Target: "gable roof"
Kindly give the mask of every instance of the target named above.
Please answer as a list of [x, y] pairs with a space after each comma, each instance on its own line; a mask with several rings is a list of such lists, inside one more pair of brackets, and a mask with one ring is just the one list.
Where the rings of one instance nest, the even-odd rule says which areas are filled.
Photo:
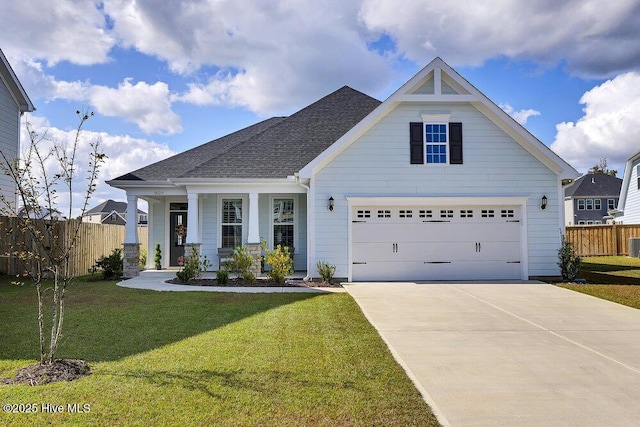
[[617, 197], [619, 196], [622, 183], [622, 179], [606, 174], [599, 174], [589, 173], [579, 178], [571, 185], [565, 188], [565, 197]]
[[117, 186], [120, 181], [147, 181], [186, 180], [220, 178], [286, 178], [296, 173], [354, 126], [381, 103], [379, 101], [347, 86], [345, 86], [288, 117], [275, 117], [209, 142], [161, 161], [119, 177], [108, 182]]
[[[110, 214], [114, 212], [120, 215], [127, 212], [127, 202], [119, 202], [110, 199], [106, 201], [99, 204], [86, 212], [84, 216], [104, 213], [108, 213]], [[137, 208], [137, 213], [144, 214], [145, 212]]]
[[560, 179], [573, 179], [578, 176], [578, 172], [528, 131], [447, 64], [438, 56], [395, 92], [359, 123], [300, 171], [300, 177], [309, 178], [325, 166], [397, 106], [402, 102], [439, 103], [470, 103], [510, 136], [525, 149], [559, 176]]
[[0, 50], [0, 78], [4, 83], [6, 85], [15, 101], [18, 106], [21, 113], [35, 111], [35, 108], [14, 72], [1, 49]]

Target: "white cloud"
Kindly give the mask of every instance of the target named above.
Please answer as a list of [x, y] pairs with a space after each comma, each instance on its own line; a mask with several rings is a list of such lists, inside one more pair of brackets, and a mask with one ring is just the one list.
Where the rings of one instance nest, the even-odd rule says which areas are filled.
[[524, 2], [520, 0], [482, 1], [453, 0], [449, 1], [429, 0], [399, 3], [395, 0], [363, 0], [360, 14], [361, 20], [368, 30], [382, 34], [388, 34], [397, 44], [399, 52], [418, 64], [424, 63], [437, 54], [452, 65], [481, 65], [486, 59], [499, 56], [532, 60], [540, 63], [554, 65], [565, 59], [568, 68], [577, 74], [586, 75], [609, 76], [636, 67], [640, 58], [640, 34], [637, 30], [640, 11], [639, 3], [633, 0], [608, 2], [604, 8], [601, 0], [537, 1]]
[[591, 167], [598, 164], [600, 158], [607, 158], [609, 167], [617, 170], [621, 174], [627, 158], [638, 150], [640, 122], [640, 72], [631, 72], [623, 74], [596, 87], [585, 93], [580, 99], [580, 103], [585, 105], [584, 114], [577, 122], [564, 122], [556, 125], [557, 133], [555, 139], [551, 146], [553, 150], [580, 171], [585, 172]]
[[107, 29], [104, 15], [95, 2], [80, 0], [30, 0], [26, 2], [20, 1], [0, 1], [0, 14], [3, 18], [0, 28], [0, 38], [3, 44], [2, 48], [14, 63], [16, 58], [44, 58], [51, 65], [63, 60], [82, 65], [87, 65], [107, 62], [109, 52], [116, 41]]
[[506, 113], [513, 117], [516, 121], [522, 125], [525, 125], [530, 117], [535, 116], [539, 116], [540, 112], [534, 109], [530, 109], [515, 111], [513, 107], [507, 103], [505, 104], [500, 104], [499, 107], [503, 109]]
[[204, 105], [220, 104], [243, 107], [263, 115], [278, 113], [297, 107], [345, 84], [369, 92], [380, 89], [390, 75], [390, 69], [386, 58], [368, 50], [366, 29], [358, 21], [358, 3], [334, 0], [319, 3], [297, 2], [282, 2], [278, 4], [263, 2], [207, 1], [183, 3], [123, 0], [105, 1], [105, 10], [114, 20], [114, 31], [125, 46], [132, 46], [140, 51], [167, 61], [171, 69], [178, 73], [187, 74], [202, 67], [214, 67], [219, 71], [201, 81], [194, 82], [176, 100]]
[[131, 83], [131, 79], [127, 78], [116, 89], [103, 86], [91, 86], [89, 100], [99, 113], [106, 116], [120, 117], [139, 126], [142, 131], [148, 134], [155, 133], [174, 134], [182, 131], [181, 119], [171, 108], [169, 87], [166, 83], [160, 82], [150, 85], [144, 82]]
[[136, 124], [144, 133], [149, 134], [159, 133], [169, 135], [182, 132], [182, 120], [172, 109], [172, 95], [167, 84], [163, 82], [158, 82], [151, 84], [144, 82], [137, 82], [133, 84], [131, 78], [126, 78], [115, 88], [108, 87], [103, 85], [94, 85], [87, 81], [70, 81], [58, 80], [52, 75], [46, 74], [41, 63], [32, 61], [17, 61], [13, 67], [20, 75], [22, 79], [28, 81], [30, 88], [36, 90], [40, 97], [50, 101], [61, 99], [78, 102], [88, 102], [96, 112], [104, 116], [119, 117], [128, 122]]
[[[125, 199], [125, 193], [121, 190], [108, 186], [105, 181], [119, 176], [163, 159], [175, 154], [168, 146], [144, 139], [135, 138], [125, 135], [111, 135], [104, 132], [98, 132], [83, 130], [80, 135], [77, 156], [77, 174], [73, 184], [73, 194], [71, 199], [67, 193], [58, 189], [59, 199], [58, 209], [66, 213], [69, 209], [69, 199], [73, 201], [72, 217], [78, 215], [87, 182], [85, 180], [88, 169], [89, 154], [91, 151], [90, 144], [99, 141], [101, 151], [105, 153], [108, 157], [101, 166], [97, 186], [89, 206], [95, 205], [107, 199], [121, 200]], [[27, 118], [38, 135], [46, 135], [46, 139], [42, 143], [42, 153], [52, 145], [51, 140], [71, 145], [76, 135], [75, 130], [67, 131], [51, 126], [45, 118], [36, 115], [32, 115]], [[48, 176], [52, 176], [60, 170], [58, 165], [53, 161], [49, 161], [46, 168]], [[24, 150], [29, 141], [29, 137], [23, 125], [21, 139]]]

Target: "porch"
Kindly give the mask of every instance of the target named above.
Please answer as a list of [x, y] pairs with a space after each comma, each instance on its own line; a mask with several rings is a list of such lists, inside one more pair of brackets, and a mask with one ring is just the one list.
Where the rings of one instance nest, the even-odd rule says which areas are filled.
[[[246, 246], [258, 260], [262, 242], [272, 249], [279, 245], [288, 246], [293, 254], [295, 277], [305, 277], [307, 269], [307, 196], [304, 188], [292, 182], [283, 185], [274, 186], [263, 192], [239, 192], [237, 186], [215, 189], [191, 191], [188, 186], [186, 194], [148, 195], [127, 195], [129, 206], [135, 206], [139, 197], [149, 202], [148, 226], [149, 233], [146, 268], [154, 268], [156, 245], [159, 245], [162, 269], [179, 269], [189, 251], [195, 249], [210, 263], [209, 271], [217, 271], [220, 267], [219, 254], [240, 246]], [[130, 236], [128, 232], [124, 243], [136, 244], [135, 235]], [[260, 276], [260, 265], [258, 261], [254, 272]]]

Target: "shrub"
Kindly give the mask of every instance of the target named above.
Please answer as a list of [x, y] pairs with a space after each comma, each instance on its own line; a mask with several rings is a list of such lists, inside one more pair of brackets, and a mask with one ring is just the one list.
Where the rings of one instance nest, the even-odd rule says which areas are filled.
[[122, 277], [123, 271], [123, 263], [122, 250], [116, 247], [109, 256], [105, 257], [104, 256], [95, 261], [94, 270], [98, 269], [102, 270], [103, 279], [108, 280], [117, 279]]
[[156, 270], [161, 270], [162, 268], [161, 262], [162, 258], [160, 244], [156, 242], [155, 249], [154, 262]]
[[323, 282], [327, 283], [331, 283], [336, 270], [336, 266], [328, 264], [327, 262], [322, 261], [318, 261], [316, 265], [318, 273], [320, 276]]
[[576, 253], [571, 243], [567, 241], [563, 233], [561, 236], [561, 246], [558, 252], [558, 256], [559, 260], [558, 265], [560, 268], [563, 282], [569, 282], [574, 281], [578, 274], [581, 266], [581, 258]]
[[254, 262], [254, 258], [248, 251], [247, 246], [242, 246], [235, 248], [230, 257], [231, 259], [227, 265], [234, 272], [241, 277], [246, 283], [252, 284], [256, 282], [256, 277], [250, 269]]
[[147, 249], [145, 248], [140, 248], [139, 261], [139, 263], [140, 269], [144, 269], [146, 268], [147, 258]]
[[266, 255], [265, 260], [271, 267], [271, 269], [268, 274], [273, 281], [278, 284], [284, 284], [285, 277], [293, 272], [293, 261], [290, 255], [289, 249], [287, 246], [277, 245], [274, 250], [269, 250], [267, 247], [266, 242], [262, 242], [263, 249]]
[[206, 256], [200, 257], [198, 250], [193, 249], [191, 253], [188, 257], [185, 257], [185, 261], [181, 270], [176, 273], [176, 276], [181, 283], [188, 283], [190, 280], [200, 278], [202, 272], [207, 270], [211, 265]]
[[217, 270], [216, 277], [217, 283], [220, 285], [224, 285], [228, 284], [229, 280], [229, 271], [224, 268]]

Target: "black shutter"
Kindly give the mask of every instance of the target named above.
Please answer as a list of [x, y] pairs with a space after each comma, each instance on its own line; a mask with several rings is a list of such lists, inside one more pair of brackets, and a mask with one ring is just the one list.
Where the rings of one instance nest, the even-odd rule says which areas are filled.
[[423, 128], [423, 122], [411, 122], [410, 125], [410, 164], [424, 164], [424, 155]]
[[449, 123], [449, 140], [450, 160], [450, 164], [463, 164], [463, 150], [462, 127], [462, 123]]

